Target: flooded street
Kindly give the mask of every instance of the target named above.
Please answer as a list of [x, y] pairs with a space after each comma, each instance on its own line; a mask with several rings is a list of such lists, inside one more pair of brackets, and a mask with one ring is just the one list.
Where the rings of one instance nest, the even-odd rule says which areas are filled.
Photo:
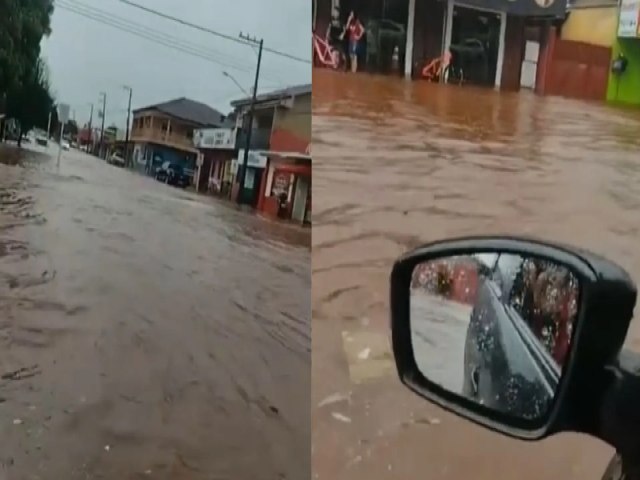
[[18, 160], [13, 149], [0, 146], [0, 364], [0, 479], [170, 479], [276, 480], [309, 478], [310, 269], [309, 232], [268, 222], [219, 201], [186, 192], [111, 166], [77, 151], [64, 152], [59, 170], [51, 152], [26, 152]]
[[[313, 80], [314, 227], [313, 240], [312, 465], [315, 479], [345, 480], [498, 478], [549, 479], [599, 479], [614, 451], [597, 440], [579, 434], [562, 434], [541, 442], [528, 443], [502, 437], [450, 415], [410, 393], [399, 382], [389, 346], [388, 280], [393, 260], [403, 252], [422, 243], [450, 236], [473, 234], [526, 234], [585, 247], [617, 261], [640, 282], [640, 218], [636, 212], [640, 206], [640, 112], [618, 110], [608, 106], [558, 98], [541, 98], [530, 93], [502, 94], [493, 91], [315, 70]], [[640, 351], [640, 323], [632, 323], [626, 345]]]

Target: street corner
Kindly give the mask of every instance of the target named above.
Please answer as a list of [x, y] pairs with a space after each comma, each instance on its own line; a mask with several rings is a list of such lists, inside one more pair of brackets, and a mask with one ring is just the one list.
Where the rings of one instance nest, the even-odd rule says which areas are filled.
[[393, 375], [395, 371], [395, 366], [391, 348], [389, 335], [382, 332], [361, 329], [361, 330], [342, 331], [342, 343], [348, 366], [350, 380], [354, 384], [359, 384]]

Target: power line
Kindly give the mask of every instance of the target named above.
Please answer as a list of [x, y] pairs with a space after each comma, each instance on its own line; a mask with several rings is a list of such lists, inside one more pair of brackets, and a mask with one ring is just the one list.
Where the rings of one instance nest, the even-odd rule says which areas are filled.
[[[158, 44], [201, 59], [245, 73], [250, 73], [252, 69], [247, 66], [241, 66], [236, 63], [221, 60], [212, 56], [212, 52], [178, 38], [159, 32], [134, 22], [130, 22], [105, 12], [95, 11], [67, 3], [60, 0], [56, 0], [56, 6], [68, 11], [74, 13], [102, 24], [107, 25]], [[272, 77], [267, 77], [274, 82], [278, 80]], [[146, 33], [144, 29], [148, 30]]]
[[[182, 45], [208, 54], [217, 56], [232, 64], [241, 65], [236, 62], [237, 58], [222, 53], [212, 49], [206, 49], [201, 46], [172, 35], [167, 34], [163, 31], [158, 30], [113, 14], [110, 12], [93, 7], [76, 0], [63, 0], [63, 2], [69, 4], [76, 9], [81, 9], [89, 14], [101, 17], [103, 19], [120, 23], [125, 24], [129, 27], [139, 30], [145, 30], [152, 35], [161, 35], [164, 40], [171, 40]], [[247, 67], [247, 71], [251, 71], [251, 67]]]
[[[208, 28], [187, 21], [144, 6], [128, 0], [119, 0], [120, 2], [139, 9], [162, 18], [176, 22], [181, 24], [231, 41], [245, 45], [252, 45], [252, 43], [235, 37], [230, 35], [224, 34]], [[303, 63], [312, 64], [311, 60], [300, 57], [270, 48], [264, 47], [263, 50], [270, 53]]]
[[[178, 38], [163, 33], [140, 24], [135, 23], [96, 9], [92, 9], [86, 6], [75, 5], [67, 1], [56, 0], [56, 5], [63, 9], [112, 27], [175, 49], [185, 53], [190, 53], [223, 66], [247, 73], [252, 71], [251, 67], [230, 62], [227, 60], [221, 60], [213, 56], [216, 52], [212, 52]], [[189, 52], [184, 52], [184, 50], [189, 50]]]

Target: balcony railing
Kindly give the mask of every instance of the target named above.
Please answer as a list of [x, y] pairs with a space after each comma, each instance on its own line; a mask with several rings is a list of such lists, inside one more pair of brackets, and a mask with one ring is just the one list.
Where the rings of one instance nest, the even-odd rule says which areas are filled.
[[191, 150], [195, 150], [192, 139], [183, 134], [148, 128], [138, 128], [132, 130], [131, 137], [133, 141], [150, 142], [154, 142], [164, 144], [170, 146]]
[[[269, 150], [270, 142], [271, 130], [264, 128], [257, 128], [253, 129], [250, 142], [250, 150]], [[236, 138], [236, 148], [246, 148], [246, 132], [242, 131], [238, 131]]]

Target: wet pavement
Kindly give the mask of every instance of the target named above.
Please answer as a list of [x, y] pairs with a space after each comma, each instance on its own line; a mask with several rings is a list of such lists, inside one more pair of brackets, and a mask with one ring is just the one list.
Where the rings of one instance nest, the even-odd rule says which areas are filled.
[[465, 346], [467, 338], [467, 330], [471, 319], [472, 309], [469, 305], [445, 299], [440, 296], [427, 293], [422, 289], [411, 290], [410, 303], [410, 309], [412, 344], [417, 367], [427, 378], [453, 392], [461, 393], [463, 387], [465, 360]]
[[[388, 279], [393, 260], [403, 252], [422, 243], [454, 235], [489, 233], [526, 234], [587, 247], [620, 263], [639, 281], [640, 187], [640, 112], [560, 98], [539, 98], [530, 93], [502, 94], [487, 90], [316, 70], [314, 74], [314, 218], [313, 237], [312, 466], [315, 479], [343, 480], [499, 478], [546, 479], [599, 479], [614, 451], [588, 436], [567, 433], [533, 444], [503, 437], [472, 425], [425, 402], [399, 384], [389, 348]], [[640, 351], [640, 324], [632, 323], [626, 346]]]
[[135, 478], [279, 480], [309, 478], [310, 267], [309, 232], [272, 223], [218, 201], [179, 190], [126, 171], [76, 151], [64, 152], [59, 170], [52, 155], [55, 149], [26, 152], [17, 158], [15, 149], [0, 146], [0, 383], [0, 479], [131, 479]]

